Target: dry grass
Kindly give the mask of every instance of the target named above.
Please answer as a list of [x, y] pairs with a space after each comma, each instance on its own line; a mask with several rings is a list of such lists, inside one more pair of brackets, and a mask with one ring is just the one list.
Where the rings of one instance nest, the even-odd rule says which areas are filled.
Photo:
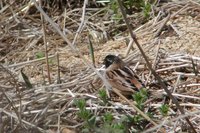
[[[0, 132], [54, 132], [59, 131], [65, 133], [79, 131], [83, 123], [76, 115], [78, 108], [73, 105], [74, 99], [86, 99], [87, 103], [87, 109], [90, 110], [99, 117], [105, 112], [111, 112], [116, 118], [120, 118], [122, 114], [137, 114], [124, 100], [113, 98], [117, 96], [112, 95], [109, 106], [102, 106], [99, 99], [98, 90], [105, 88], [103, 83], [92, 67], [88, 46], [88, 33], [93, 34], [92, 38], [97, 69], [101, 67], [103, 58], [108, 54], [120, 54], [124, 59], [138, 74], [145, 82], [150, 93], [149, 102], [144, 105], [148, 109], [152, 108], [154, 115], [154, 119], [159, 126], [154, 127], [150, 124], [145, 128], [146, 132], [155, 132], [162, 126], [168, 132], [178, 132], [190, 130], [183, 118], [189, 116], [191, 122], [198, 132], [200, 132], [200, 123], [199, 119], [200, 115], [200, 92], [199, 85], [200, 48], [199, 39], [200, 31], [199, 10], [200, 5], [194, 1], [188, 2], [172, 2], [164, 4], [161, 8], [170, 13], [170, 17], [161, 12], [146, 23], [135, 30], [138, 39], [157, 73], [165, 80], [168, 87], [184, 109], [187, 116], [182, 116], [176, 109], [174, 105], [146, 67], [146, 65], [135, 45], [129, 52], [125, 40], [130, 38], [125, 31], [113, 36], [114, 40], [105, 41], [108, 35], [103, 34], [110, 30], [124, 25], [124, 24], [113, 26], [114, 22], [103, 20], [103, 17], [109, 20], [107, 16], [95, 8], [94, 9], [77, 7], [60, 12], [58, 8], [46, 10], [48, 15], [60, 28], [50, 25], [49, 19], [44, 22], [45, 28], [45, 35], [43, 32], [42, 23], [40, 13], [31, 1], [22, 1], [21, 3], [14, 2], [12, 3], [2, 2], [0, 10], [0, 60], [1, 64], [0, 69]], [[170, 105], [170, 111], [167, 117], [163, 117], [159, 111], [159, 107], [164, 103]], [[29, 79], [34, 88], [28, 88], [22, 77], [21, 69]], [[49, 69], [47, 71], [46, 57], [38, 58], [39, 53], [44, 53], [48, 51]], [[85, 15], [91, 19], [84, 20], [85, 25], [81, 25], [82, 21], [79, 19]], [[63, 32], [65, 39], [57, 32], [57, 28]], [[43, 40], [44, 35], [46, 38], [46, 43], [47, 51]], [[48, 73], [50, 75], [51, 83], [49, 85]], [[66, 39], [73, 43], [66, 43]], [[85, 9], [86, 14], [82, 14]], [[78, 52], [72, 48], [78, 49]], [[99, 37], [95, 37], [96, 33]], [[76, 40], [73, 38], [77, 36]]]

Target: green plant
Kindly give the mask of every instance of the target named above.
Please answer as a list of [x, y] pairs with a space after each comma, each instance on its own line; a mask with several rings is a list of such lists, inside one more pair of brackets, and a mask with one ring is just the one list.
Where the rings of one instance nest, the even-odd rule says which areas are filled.
[[100, 90], [99, 91], [99, 96], [100, 98], [103, 102], [103, 104], [107, 104], [108, 103], [108, 99], [105, 89], [103, 90], [104, 89]]
[[136, 124], [140, 123], [143, 119], [144, 121], [144, 118], [140, 115], [135, 115], [133, 118], [133, 122]]
[[151, 8], [151, 4], [147, 1], [148, 2], [143, 2], [142, 9], [145, 20], [146, 18], [147, 20], [150, 16]]
[[45, 56], [44, 52], [40, 51], [36, 53], [36, 58], [39, 59], [45, 57]]
[[116, 20], [117, 22], [122, 19], [122, 15], [119, 9], [119, 4], [118, 6], [117, 0], [110, 0], [109, 8], [110, 8], [113, 13], [113, 15], [111, 17], [112, 20]]
[[22, 69], [21, 69], [20, 73], [21, 71], [21, 75], [27, 88], [29, 89], [33, 88], [33, 86], [30, 81], [28, 76], [24, 73]]
[[48, 61], [49, 65], [53, 65], [55, 63], [53, 59], [48, 59]]
[[134, 99], [137, 104], [137, 107], [141, 110], [145, 109], [144, 108], [144, 107], [143, 103], [147, 100], [148, 97], [147, 90], [145, 90], [144, 88], [142, 89], [138, 92], [136, 92], [136, 93], [132, 95]]
[[111, 113], [108, 113], [104, 114], [103, 118], [104, 122], [109, 123], [111, 123], [113, 120], [114, 119], [112, 114]]
[[90, 111], [86, 109], [86, 101], [82, 99], [78, 99], [80, 100], [76, 100], [74, 101], [75, 105], [79, 108], [79, 112], [78, 110], [77, 114], [81, 119], [86, 120], [86, 121], [90, 119], [92, 115]]
[[95, 62], [94, 51], [93, 44], [91, 40], [91, 35], [88, 35], [89, 44], [89, 48], [90, 56], [92, 60], [93, 65], [95, 68]]
[[166, 104], [162, 104], [164, 105], [161, 105], [160, 109], [159, 107], [160, 112], [163, 116], [167, 116], [169, 110], [169, 106]]
[[[131, 126], [135, 129], [131, 131], [134, 132], [141, 132], [144, 128], [149, 122], [145, 119], [139, 114], [137, 114], [133, 116], [131, 115], [126, 115], [124, 116], [120, 119], [124, 126], [124, 129], [127, 133], [129, 128]], [[148, 112], [147, 115], [148, 115], [150, 116]]]
[[[135, 11], [139, 12], [142, 11], [144, 18], [147, 19], [150, 17], [151, 7], [151, 3], [149, 1], [143, 0], [123, 0], [123, 5], [125, 9], [126, 13], [131, 14], [132, 14], [134, 10]], [[121, 21], [122, 17], [121, 12], [120, 13], [119, 6], [117, 0], [99, 0], [96, 2], [101, 3], [108, 3], [108, 6], [111, 11], [113, 11], [113, 14], [111, 18], [117, 20], [115, 19], [119, 20], [120, 19]]]
[[124, 123], [122, 122], [124, 121], [115, 121], [113, 115], [111, 113], [107, 113], [103, 115], [103, 122], [104, 122], [102, 126], [98, 129], [97, 128], [97, 132], [104, 133], [122, 133], [126, 132], [126, 127]]
[[[132, 116], [128, 115], [124, 115], [119, 119], [115, 119], [115, 117], [109, 112], [107, 112], [103, 114], [101, 112], [102, 116], [103, 117], [98, 117], [94, 115], [91, 111], [86, 109], [86, 101], [83, 99], [79, 99], [74, 101], [75, 106], [80, 110], [78, 112], [77, 110], [77, 115], [83, 122], [84, 120], [84, 124], [81, 129], [81, 132], [86, 132], [107, 133], [124, 133], [128, 132], [130, 126], [135, 126], [135, 130], [139, 131], [142, 130], [142, 124], [143, 124], [147, 123], [145, 119], [140, 115], [136, 115]], [[99, 92], [101, 96], [99, 97], [103, 97], [105, 100], [107, 97], [105, 91], [106, 90], [103, 90]], [[140, 90], [141, 95], [147, 95], [146, 91], [142, 90], [141, 92]]]
[[95, 126], [96, 122], [96, 117], [89, 111], [91, 110], [87, 110], [86, 107], [86, 101], [83, 99], [78, 99], [80, 100], [75, 100], [74, 103], [76, 106], [77, 108], [78, 106], [79, 110], [77, 113], [78, 117], [82, 119], [84, 122], [85, 120], [84, 130], [83, 128], [82, 132], [92, 132]]
[[88, 110], [86, 110], [86, 101], [82, 99], [78, 99], [80, 100], [75, 100], [74, 103], [79, 109], [79, 111], [77, 113], [78, 117], [82, 120], [86, 122], [85, 123], [81, 131], [84, 132], [89, 132], [106, 133], [122, 133], [126, 132], [126, 129], [128, 129], [124, 123], [127, 119], [121, 119], [121, 121], [116, 121], [111, 113], [107, 113], [103, 114], [103, 116], [101, 120], [104, 120], [102, 121], [103, 123], [99, 126], [97, 125], [96, 120], [96, 116], [95, 116]]
[[[41, 51], [40, 51], [36, 53], [36, 58], [39, 59], [45, 57], [45, 53]], [[52, 59], [48, 59], [49, 64], [53, 64], [53, 60]]]

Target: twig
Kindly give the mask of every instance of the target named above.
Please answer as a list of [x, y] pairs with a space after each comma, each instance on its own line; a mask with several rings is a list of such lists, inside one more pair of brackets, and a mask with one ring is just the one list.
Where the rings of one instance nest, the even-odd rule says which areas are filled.
[[[2, 93], [5, 97], [7, 100], [9, 104], [10, 102], [10, 105], [13, 109], [20, 123], [21, 120], [20, 115], [21, 114], [19, 114], [17, 109], [15, 105], [14, 104], [14, 103], [9, 97], [6, 93], [4, 89], [1, 89]], [[21, 105], [22, 104], [19, 104], [19, 108]], [[1, 109], [1, 108], [0, 107], [0, 109]]]
[[58, 74], [57, 81], [58, 79], [57, 83], [60, 84], [61, 83], [60, 76], [60, 66], [59, 53], [57, 51], [56, 55], [57, 59], [57, 76]]
[[[189, 73], [177, 72], [176, 72], [171, 73], [175, 75], [180, 75], [188, 77], [192, 77], [197, 76], [193, 73]], [[199, 76], [200, 74], [196, 75]]]
[[[200, 98], [195, 96], [184, 95], [182, 94], [172, 93], [172, 95], [176, 97], [180, 97], [192, 99], [200, 100]], [[164, 91], [163, 94], [167, 95], [166, 91], [165, 93]]]
[[[13, 15], [14, 16], [7, 18], [9, 19], [5, 21], [10, 21], [11, 20], [21, 13], [26, 11], [34, 4], [32, 3], [27, 3], [29, 4], [18, 12]], [[14, 4], [14, 1], [10, 4], [10, 5]], [[37, 1], [38, 1], [39, 0], [37, 0]]]
[[128, 55], [131, 49], [132, 47], [133, 49], [133, 39], [131, 39], [126, 50], [125, 57]]
[[[37, 62], [42, 61], [46, 59], [46, 57], [43, 57], [43, 58], [32, 60], [24, 62], [21, 62], [19, 63], [6, 66], [3, 67], [9, 68], [16, 67], [20, 67], [24, 65], [27, 65], [28, 64]], [[55, 57], [55, 55], [52, 55], [48, 57], [50, 58], [48, 59], [53, 58]]]
[[[23, 123], [35, 128], [44, 133], [47, 132], [45, 130], [37, 126], [22, 119], [22, 121]], [[9, 112], [5, 111], [5, 110], [0, 108], [0, 112], [2, 112], [13, 118], [16, 118], [14, 119], [18, 120], [18, 117], [15, 115]]]
[[18, 118], [18, 120], [20, 124], [21, 128], [22, 126], [22, 115], [21, 117], [22, 113], [22, 105], [21, 94], [21, 90], [20, 90], [16, 80], [13, 74], [14, 73], [12, 73], [1, 65], [0, 64], [1, 69], [2, 69], [7, 72], [10, 76], [14, 83], [13, 83], [15, 87], [17, 94], [16, 94], [19, 98], [19, 112], [17, 109], [12, 99], [11, 100], [5, 91], [3, 87], [1, 90], [2, 92], [5, 97], [10, 104], [16, 114]]
[[[174, 91], [171, 93], [175, 93], [176, 91], [176, 89], [180, 81], [180, 77], [182, 76], [178, 75], [177, 79], [172, 91]], [[170, 98], [169, 105], [173, 104], [172, 103], [172, 100]]]
[[[61, 116], [59, 112], [58, 115], [58, 120], [57, 129], [57, 133], [60, 133], [60, 124], [61, 126], [60, 122], [60, 118]], [[59, 108], [59, 110], [60, 110], [60, 109]]]
[[113, 86], [112, 90], [120, 97], [124, 100], [131, 106], [140, 114], [147, 120], [153, 124], [154, 126], [158, 125], [152, 120], [151, 119], [151, 118], [145, 114], [132, 103], [125, 97], [115, 88]]
[[177, 68], [188, 67], [186, 66], [191, 66], [191, 64], [182, 64], [184, 65], [172, 66], [166, 68], [158, 69], [157, 68], [156, 72], [160, 72], [173, 69]]
[[88, 0], [84, 0], [83, 10], [81, 20], [81, 24], [79, 26], [78, 30], [76, 32], [75, 36], [73, 40], [72, 45], [75, 45], [76, 40], [84, 25], [85, 20], [85, 16], [86, 6], [88, 2]]
[[43, 9], [38, 6], [36, 2], [36, 0], [31, 0], [34, 2], [35, 6], [38, 10], [39, 11], [43, 14], [44, 17], [52, 26], [67, 43], [71, 48], [73, 51], [74, 52], [78, 54], [81, 59], [82, 59], [84, 64], [87, 66], [88, 66], [101, 78], [104, 83], [107, 89], [108, 88], [109, 88], [110, 85], [109, 84], [103, 76], [95, 69], [93, 65], [90, 64], [82, 54], [77, 48], [78, 47], [74, 47], [76, 46], [72, 44], [66, 37], [58, 27], [49, 17], [43, 10]]
[[[43, 35], [43, 39], [45, 47], [45, 51], [46, 63], [48, 78], [49, 84], [51, 84], [51, 79], [50, 74], [49, 63], [48, 52], [48, 48], [46, 38], [46, 31], [44, 19], [42, 13], [40, 13], [42, 24]], [[39, 4], [40, 8], [42, 7], [41, 2], [41, 0], [39, 0]]]
[[75, 95], [74, 92], [73, 94], [71, 90], [67, 89], [67, 90], [72, 97], [75, 97]]
[[[183, 109], [180, 105], [177, 100], [171, 93], [167, 88], [168, 87], [164, 84], [166, 83], [163, 83], [161, 78], [155, 71], [152, 67], [148, 60], [148, 59], [142, 48], [136, 38], [135, 34], [133, 32], [132, 28], [129, 23], [127, 18], [126, 17], [125, 11], [124, 11], [121, 0], [118, 0], [119, 6], [121, 10], [123, 16], [129, 30], [131, 36], [135, 42], [140, 51], [142, 55], [145, 60], [148, 67], [152, 73], [158, 81], [159, 83], [166, 92], [168, 96], [172, 99], [173, 103], [175, 103], [178, 109], [180, 110], [181, 114], [185, 114], [184, 110]], [[197, 133], [193, 125], [190, 121], [189, 118], [186, 117], [185, 119], [192, 129], [194, 133]]]
[[179, 117], [172, 119], [169, 120], [162, 123], [158, 125], [143, 132], [144, 133], [151, 133], [155, 130], [167, 124], [169, 124], [173, 122], [174, 121], [176, 121], [184, 118], [188, 118], [188, 117], [193, 115], [196, 114], [200, 113], [200, 111], [194, 111], [196, 112], [187, 113], [189, 114], [180, 115]]
[[181, 34], [173, 24], [169, 24], [172, 28], [177, 34], [180, 38], [182, 35]]
[[168, 15], [165, 19], [161, 26], [160, 27], [154, 35], [153, 38], [154, 36], [154, 38], [159, 36], [161, 33], [163, 28], [170, 19], [170, 14], [168, 14]]
[[3, 118], [2, 114], [3, 114], [1, 110], [0, 111], [0, 132], [3, 133], [4, 133], [4, 124], [3, 119], [2, 116]]
[[[153, 69], [155, 69], [157, 64], [158, 64], [158, 61], [157, 61], [160, 47], [160, 41], [159, 41], [156, 51], [155, 60], [154, 58], [153, 65]], [[150, 71], [146, 81], [145, 84], [146, 86], [152, 73], [151, 71]]]

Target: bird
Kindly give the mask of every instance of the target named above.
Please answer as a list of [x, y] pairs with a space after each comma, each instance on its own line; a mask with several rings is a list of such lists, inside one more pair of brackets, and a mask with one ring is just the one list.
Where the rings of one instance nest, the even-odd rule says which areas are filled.
[[110, 86], [115, 88], [120, 91], [123, 95], [131, 95], [135, 92], [141, 90], [139, 89], [145, 88], [144, 84], [142, 82], [136, 74], [131, 68], [127, 66], [125, 62], [120, 58], [117, 56], [108, 54], [104, 59], [103, 63], [105, 66], [105, 75], [104, 75], [106, 79], [110, 85]]

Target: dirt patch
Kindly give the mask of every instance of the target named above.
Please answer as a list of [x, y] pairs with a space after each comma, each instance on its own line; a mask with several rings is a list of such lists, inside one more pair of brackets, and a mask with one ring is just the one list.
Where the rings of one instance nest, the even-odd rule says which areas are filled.
[[[183, 131], [182, 126], [186, 123], [184, 119], [180, 121], [176, 120], [180, 115], [175, 106], [152, 75], [135, 44], [131, 44], [131, 39], [127, 30], [112, 37], [113, 40], [107, 38], [100, 41], [98, 39], [106, 38], [104, 28], [97, 23], [86, 23], [84, 29], [79, 34], [75, 44], [72, 45], [79, 50], [82, 55], [75, 52], [70, 47], [49, 23], [45, 22], [46, 26], [46, 47], [44, 44], [41, 21], [39, 12], [35, 9], [33, 14], [29, 14], [20, 8], [12, 13], [10, 13], [10, 8], [5, 7], [5, 13], [1, 16], [0, 43], [0, 61], [2, 64], [0, 68], [0, 87], [3, 88], [0, 94], [0, 121], [4, 121], [3, 130], [8, 132], [13, 124], [19, 131], [25, 126], [24, 130], [28, 130], [33, 128], [43, 132], [47, 130], [53, 132], [61, 129], [69, 130], [82, 129], [84, 122], [78, 118], [77, 113], [79, 110], [74, 104], [74, 99], [84, 99], [86, 102], [86, 108], [96, 115], [100, 120], [106, 112], [110, 112], [116, 119], [116, 123], [124, 115], [129, 115], [134, 116], [139, 114], [115, 94], [111, 94], [110, 102], [104, 106], [99, 95], [99, 90], [106, 89], [102, 81], [94, 70], [103, 74], [104, 69], [101, 69], [104, 57], [109, 54], [119, 55], [138, 75], [145, 83], [150, 95], [144, 111], [152, 111], [157, 123], [161, 123], [167, 119], [161, 115], [159, 109], [165, 103], [170, 105], [169, 117], [172, 124], [165, 123], [166, 132], [171, 132], [175, 130], [173, 125], [177, 125], [177, 132]], [[162, 11], [146, 23], [135, 29], [136, 36], [139, 42], [153, 67], [163, 79], [169, 89], [178, 100], [188, 113], [192, 111], [191, 117], [194, 126], [199, 129], [200, 122], [195, 111], [199, 111], [199, 80], [198, 76], [200, 63], [200, 40], [200, 22], [198, 18], [199, 4], [194, 2], [169, 2], [158, 8]], [[55, 23], [61, 27], [66, 31], [65, 36], [72, 42], [76, 34], [74, 29], [78, 29], [81, 14], [78, 9], [71, 11], [67, 11], [68, 16], [53, 14], [49, 13]], [[95, 65], [93, 65], [90, 51], [88, 38], [89, 30], [94, 29], [100, 36], [92, 36], [91, 40], [93, 45], [94, 51]], [[149, 122], [144, 121], [144, 130], [154, 127]], [[23, 74], [27, 76], [33, 87], [29, 87], [24, 79]], [[48, 51], [49, 58], [47, 61], [44, 54]], [[97, 125], [101, 127], [102, 121], [97, 121]], [[62, 27], [66, 19], [66, 30]], [[18, 127], [20, 121], [24, 126]], [[109, 25], [114, 23], [105, 21]], [[189, 127], [184, 130], [189, 132]], [[131, 127], [139, 127], [136, 124]], [[50, 76], [51, 84], [49, 81], [48, 76]], [[48, 70], [47, 63], [50, 65]], [[164, 9], [167, 13], [165, 15]]]

